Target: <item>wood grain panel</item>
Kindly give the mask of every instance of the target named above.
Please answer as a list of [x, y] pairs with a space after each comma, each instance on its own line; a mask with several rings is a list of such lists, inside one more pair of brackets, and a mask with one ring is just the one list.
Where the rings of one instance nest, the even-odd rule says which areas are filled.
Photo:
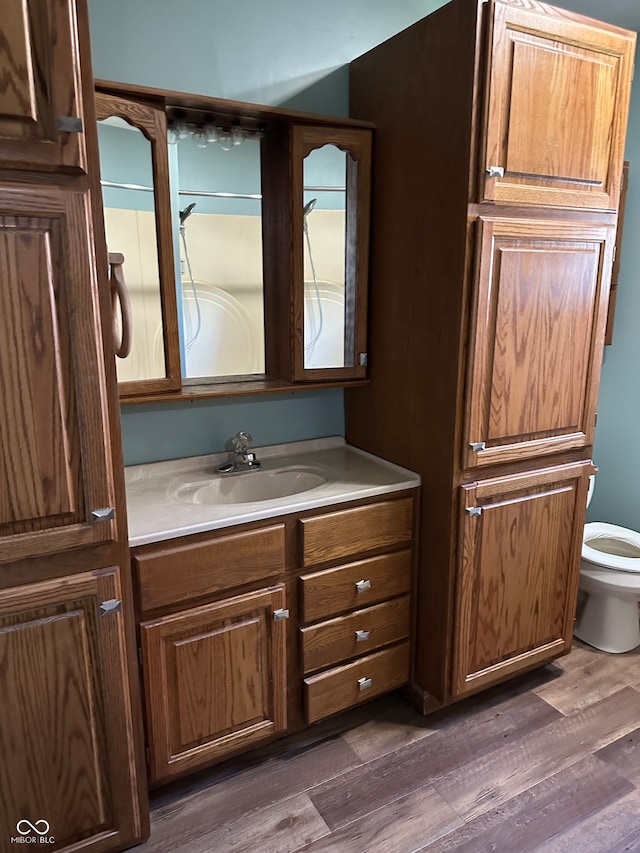
[[393, 501], [388, 501], [354, 509], [341, 511], [306, 519], [301, 519], [299, 523], [302, 535], [302, 564], [305, 566], [317, 564], [375, 550], [409, 543], [412, 537], [413, 501], [410, 497]]
[[0, 412], [0, 461], [8, 475], [0, 488], [0, 561], [9, 561], [112, 540], [116, 534], [113, 522], [92, 523], [91, 510], [114, 506], [111, 464], [94, 265], [90, 245], [88, 195], [59, 187], [15, 186], [0, 190], [0, 273], [5, 284], [0, 297], [0, 392], [6, 404]]
[[[402, 643], [353, 662], [304, 679], [304, 687], [307, 721], [311, 723], [353, 706], [405, 684], [408, 679], [409, 663], [409, 643]], [[358, 682], [361, 678], [370, 678], [372, 683], [369, 688], [362, 690]]]
[[61, 132], [56, 125], [58, 117], [83, 119], [79, 61], [78, 28], [75, 3], [70, 0], [5, 0], [0, 31], [3, 47], [0, 60], [0, 165], [28, 169], [76, 171], [87, 171], [87, 164], [83, 132]]
[[[338, 663], [408, 637], [409, 633], [409, 596], [399, 598], [309, 627], [300, 629], [303, 658], [303, 666], [305, 673]], [[356, 634], [359, 630], [369, 633], [368, 639], [358, 640]]]
[[0, 835], [7, 839], [15, 835], [18, 819], [47, 820], [58, 850], [77, 844], [97, 853], [122, 846], [141, 834], [136, 804], [132, 710], [127, 688], [125, 631], [122, 611], [100, 616], [99, 603], [122, 596], [118, 569], [110, 568], [0, 592], [0, 691], [4, 697], [4, 712], [0, 721], [0, 786], [3, 792], [0, 802]]
[[136, 551], [133, 560], [139, 589], [142, 611], [148, 611], [209, 595], [223, 589], [269, 578], [283, 571], [285, 563], [285, 526], [280, 524], [252, 531], [222, 536], [198, 543], [153, 546]]
[[[599, 380], [612, 256], [612, 229], [546, 221], [481, 218], [482, 231], [469, 366], [468, 415], [463, 459], [469, 468], [587, 446], [593, 439], [597, 385]], [[470, 445], [483, 441], [487, 447], [475, 452]]]
[[286, 676], [286, 620], [274, 621], [274, 610], [285, 608], [285, 587], [279, 585], [141, 624], [151, 781], [155, 783], [211, 763], [267, 738], [286, 728], [287, 681]]
[[585, 492], [590, 463], [580, 463], [548, 470], [546, 485], [540, 483], [538, 474], [533, 473], [528, 483], [524, 474], [516, 478], [520, 488], [516, 492], [509, 488], [509, 476], [492, 480], [492, 493], [479, 498], [474, 484], [462, 488], [460, 573], [457, 595], [456, 646], [454, 654], [454, 695], [479, 687], [561, 653], [571, 642], [586, 497]]
[[508, 3], [497, 2], [493, 7], [492, 47], [488, 59], [486, 151], [483, 169], [498, 165], [505, 170], [503, 178], [490, 178], [485, 171], [484, 198], [513, 204], [524, 203], [615, 209], [618, 203], [635, 39], [633, 34], [619, 30], [596, 28], [587, 21], [560, 19], [551, 8], [530, 10]]
[[[311, 622], [341, 613], [351, 609], [361, 608], [409, 591], [411, 582], [412, 551], [407, 550], [355, 562], [311, 574], [301, 576], [302, 603], [302, 618], [304, 622]], [[355, 584], [361, 580], [367, 580], [371, 583], [369, 588], [359, 591]]]

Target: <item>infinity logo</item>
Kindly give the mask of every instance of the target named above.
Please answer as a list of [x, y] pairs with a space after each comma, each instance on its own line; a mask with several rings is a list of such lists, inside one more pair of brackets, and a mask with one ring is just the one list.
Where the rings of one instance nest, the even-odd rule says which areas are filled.
[[49, 832], [50, 826], [46, 820], [42, 819], [35, 822], [34, 824], [24, 818], [17, 823], [16, 828], [17, 832], [24, 836], [32, 832], [42, 836], [47, 834]]

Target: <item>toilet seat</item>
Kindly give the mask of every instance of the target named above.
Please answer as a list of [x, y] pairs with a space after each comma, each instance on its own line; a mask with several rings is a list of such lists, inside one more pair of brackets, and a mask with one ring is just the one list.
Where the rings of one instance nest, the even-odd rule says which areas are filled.
[[[601, 570], [612, 572], [623, 572], [640, 574], [640, 533], [623, 527], [601, 522], [585, 524], [582, 551], [582, 560], [591, 566], [583, 566], [583, 570]], [[589, 543], [597, 543], [607, 547], [606, 551], [593, 546]], [[626, 581], [621, 581], [620, 586], [625, 585]]]

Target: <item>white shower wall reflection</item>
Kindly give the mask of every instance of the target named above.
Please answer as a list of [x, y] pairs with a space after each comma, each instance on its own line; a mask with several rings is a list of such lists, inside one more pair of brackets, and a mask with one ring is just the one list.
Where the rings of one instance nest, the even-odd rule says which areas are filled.
[[347, 154], [332, 144], [310, 152], [304, 160], [303, 229], [304, 254], [304, 369], [345, 367], [345, 339], [346, 189]]

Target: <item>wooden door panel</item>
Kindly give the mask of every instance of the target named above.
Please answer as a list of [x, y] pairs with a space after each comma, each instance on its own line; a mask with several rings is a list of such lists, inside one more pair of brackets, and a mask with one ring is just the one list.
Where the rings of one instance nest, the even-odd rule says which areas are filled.
[[475, 690], [562, 653], [570, 645], [575, 608], [588, 476], [592, 469], [590, 461], [480, 482], [463, 488], [461, 507], [461, 554], [457, 596], [457, 623], [455, 637], [453, 693], [458, 694]]
[[470, 468], [586, 446], [592, 443], [611, 265], [611, 228], [570, 223], [483, 218], [471, 336], [467, 418], [463, 464]]
[[85, 194], [54, 188], [25, 188], [0, 190], [0, 278], [4, 284], [0, 293], [0, 393], [4, 402], [0, 412], [0, 464], [5, 475], [0, 481], [0, 561], [9, 561], [114, 539], [114, 522], [93, 523], [92, 510], [114, 507], [110, 451], [107, 427], [95, 276], [90, 247], [88, 199]]
[[242, 748], [258, 742], [286, 728], [286, 620], [274, 621], [273, 612], [286, 606], [284, 584], [235, 597], [141, 624], [152, 782], [159, 782], [208, 764]]
[[0, 88], [0, 167], [73, 171], [87, 171], [84, 136], [81, 123], [75, 131], [64, 130], [64, 119], [82, 119], [82, 104], [76, 7], [74, 0], [4, 0], [0, 28], [3, 49], [0, 53], [0, 74], [3, 84]]
[[[486, 146], [484, 168], [484, 199], [502, 202], [615, 209], [619, 195], [633, 58], [634, 42], [630, 34], [613, 28], [595, 28], [584, 22], [548, 16], [541, 10], [527, 10], [496, 1], [494, 8], [492, 48], [489, 55]], [[487, 170], [493, 166], [504, 168], [504, 177], [490, 177]]]
[[121, 597], [118, 569], [111, 568], [1, 592], [0, 597], [0, 690], [6, 701], [0, 724], [0, 748], [3, 758], [0, 764], [0, 835], [7, 839], [17, 836], [16, 825], [19, 820], [47, 821], [58, 850], [68, 847], [99, 852], [130, 843], [141, 836], [133, 771], [133, 730], [126, 681], [126, 659], [123, 614], [115, 610], [101, 616], [100, 602]]

